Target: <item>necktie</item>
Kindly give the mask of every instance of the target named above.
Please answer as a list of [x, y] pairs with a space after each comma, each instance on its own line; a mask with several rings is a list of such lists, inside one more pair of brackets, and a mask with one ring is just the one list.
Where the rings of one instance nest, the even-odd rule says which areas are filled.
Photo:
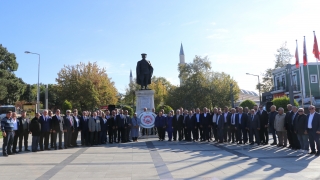
[[242, 115], [240, 113], [239, 115], [239, 124], [241, 124], [241, 119]]
[[218, 126], [219, 119], [219, 115], [220, 116], [219, 114], [216, 118], [216, 122]]
[[232, 116], [232, 124], [234, 124], [234, 113]]
[[253, 114], [251, 118], [252, 118], [252, 122], [253, 120]]

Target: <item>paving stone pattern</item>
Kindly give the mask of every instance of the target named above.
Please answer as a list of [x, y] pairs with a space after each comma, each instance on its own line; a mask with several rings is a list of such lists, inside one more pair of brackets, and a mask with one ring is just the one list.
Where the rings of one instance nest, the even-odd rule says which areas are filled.
[[[140, 139], [138, 143], [110, 144], [91, 147], [82, 147], [63, 150], [53, 150], [34, 153], [28, 152], [24, 152], [6, 157], [0, 156], [0, 179], [24, 179], [36, 179], [40, 180], [53, 179], [124, 179], [132, 180], [151, 179], [204, 179], [208, 180], [229, 179], [250, 179], [254, 180], [263, 179], [297, 179], [301, 180], [310, 179], [320, 179], [320, 159], [314, 156], [308, 155], [285, 148], [278, 148], [270, 145], [262, 146], [257, 146], [226, 144], [219, 145], [215, 143], [189, 142], [170, 142], [166, 141], [160, 142], [154, 137], [150, 137], [145, 139]], [[0, 142], [2, 145], [2, 138]]]

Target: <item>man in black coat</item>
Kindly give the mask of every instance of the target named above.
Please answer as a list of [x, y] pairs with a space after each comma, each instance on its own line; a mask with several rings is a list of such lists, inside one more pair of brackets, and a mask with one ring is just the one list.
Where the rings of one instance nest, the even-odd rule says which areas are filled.
[[193, 134], [193, 141], [195, 141], [195, 138], [193, 133], [195, 132], [196, 126], [194, 118], [195, 118], [192, 111], [189, 112], [189, 115], [187, 110], [185, 110], [184, 113], [188, 115], [185, 115], [185, 135], [186, 139], [184, 140], [189, 141], [191, 141], [192, 140], [191, 136], [191, 132]]
[[181, 123], [178, 121], [181, 119], [180, 116], [180, 110], [178, 110], [180, 109], [176, 110], [176, 114], [174, 115], [172, 119], [173, 135], [173, 141], [176, 141], [177, 139], [177, 134], [178, 132], [179, 140], [180, 142], [181, 140], [181, 135], [182, 137], [181, 130]]
[[63, 118], [63, 122], [64, 138], [64, 148], [67, 149], [69, 147], [71, 147], [72, 134], [74, 130], [73, 121], [73, 117], [71, 115], [71, 110], [67, 110], [66, 113], [66, 114]]
[[210, 128], [211, 130], [211, 124], [212, 124], [210, 120], [211, 120], [211, 117], [209, 112], [208, 114], [208, 110], [205, 106], [205, 108], [203, 108], [203, 112], [204, 113], [200, 114], [200, 126], [202, 130], [202, 134], [201, 141], [206, 141], [210, 142], [209, 131]]
[[[319, 156], [320, 154], [320, 142], [319, 138], [320, 132], [320, 114], [316, 112], [315, 111], [315, 106], [311, 105], [309, 107], [309, 112], [310, 112], [307, 116], [308, 122], [307, 129], [309, 137], [309, 143], [311, 151], [309, 154], [313, 154], [317, 156]], [[317, 153], [316, 151], [315, 146], [316, 144], [317, 149]]]
[[83, 110], [82, 115], [80, 118], [80, 122], [81, 138], [81, 145], [84, 146], [89, 146], [89, 130], [88, 125], [89, 117], [86, 115], [88, 114], [85, 110], [84, 112]]
[[55, 115], [52, 117], [51, 124], [52, 132], [53, 142], [53, 146], [56, 151], [57, 149], [57, 136], [59, 139], [59, 149], [63, 149], [62, 146], [62, 141], [63, 125], [63, 117], [61, 117], [59, 108], [58, 110], [57, 108]]
[[214, 139], [215, 139], [214, 142], [218, 142], [217, 126], [217, 125], [218, 109], [216, 108], [214, 108], [212, 113], [211, 116], [211, 126]]
[[275, 118], [278, 113], [276, 110], [276, 106], [274, 105], [273, 104], [270, 108], [270, 113], [268, 115], [268, 120], [269, 132], [272, 133], [273, 139], [273, 143], [269, 145], [277, 145], [277, 141], [276, 132], [274, 126], [274, 122]]
[[294, 150], [300, 149], [300, 143], [298, 139], [297, 134], [295, 132], [295, 126], [294, 122], [299, 115], [298, 110], [299, 109], [295, 106], [292, 106], [292, 113], [291, 120], [287, 121], [288, 127], [287, 131], [290, 131], [291, 138], [292, 144], [291, 143], [291, 148]]
[[113, 109], [112, 114], [110, 117], [110, 113], [108, 109], [106, 113], [107, 123], [107, 127], [109, 138], [109, 143], [112, 144], [114, 140], [113, 136], [114, 134], [115, 125], [116, 111], [114, 110]]
[[125, 143], [126, 141], [126, 135], [125, 137], [126, 131], [126, 127], [127, 129], [126, 124], [127, 124], [126, 121], [126, 117], [123, 113], [123, 110], [120, 110], [120, 112], [116, 117], [116, 126], [118, 130], [118, 143], [120, 143], [120, 139], [122, 143]]
[[230, 122], [231, 117], [231, 113], [229, 111], [228, 107], [226, 107], [225, 106], [224, 111], [222, 115], [224, 116], [224, 125], [223, 132], [224, 142], [231, 141], [231, 136], [230, 127], [228, 125], [229, 120]]
[[216, 123], [217, 131], [218, 139], [218, 143], [223, 143], [224, 133], [225, 124], [225, 120], [224, 115], [223, 115], [221, 110], [218, 110], [217, 118]]
[[80, 130], [81, 132], [80, 125], [80, 117], [78, 116], [78, 112], [76, 108], [73, 112], [73, 125], [74, 129], [72, 134], [71, 145], [74, 147], [78, 147], [77, 142], [78, 134]]
[[258, 109], [256, 113], [259, 117], [260, 121], [260, 138], [261, 144], [267, 145], [269, 140], [268, 125], [268, 115], [267, 111], [263, 110], [263, 106], [261, 105], [259, 105], [259, 111]]
[[[51, 128], [51, 117], [48, 116], [48, 110], [44, 110], [43, 113], [42, 117], [41, 115], [39, 121], [41, 125], [41, 134], [39, 143], [40, 145], [40, 149], [42, 152], [45, 148], [45, 150], [49, 150], [49, 136], [52, 129]], [[44, 143], [44, 148], [43, 146]]]
[[289, 122], [290, 123], [292, 119], [292, 115], [294, 114], [292, 111], [292, 105], [290, 104], [287, 105], [287, 109], [288, 111], [286, 112], [285, 119], [285, 128], [287, 131], [287, 136], [289, 143], [290, 143], [289, 148], [292, 148], [293, 143], [292, 138], [291, 131], [289, 130], [290, 128]]
[[18, 122], [19, 140], [19, 152], [23, 151], [22, 150], [22, 141], [24, 141], [24, 145], [25, 151], [31, 151], [28, 148], [28, 144], [29, 130], [29, 126], [30, 122], [28, 118], [26, 116], [26, 112], [24, 111], [21, 112], [21, 117], [18, 118], [19, 124]]

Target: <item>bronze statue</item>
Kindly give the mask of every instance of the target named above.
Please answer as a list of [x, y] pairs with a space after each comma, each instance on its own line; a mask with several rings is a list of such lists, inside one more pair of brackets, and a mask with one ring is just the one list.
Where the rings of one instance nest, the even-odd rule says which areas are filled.
[[150, 62], [151, 61], [146, 60], [147, 54], [143, 53], [140, 55], [142, 56], [142, 60], [138, 61], [136, 68], [136, 80], [137, 84], [141, 85], [141, 90], [145, 89], [149, 89], [147, 87], [147, 85], [151, 84], [151, 79], [153, 72], [153, 68]]

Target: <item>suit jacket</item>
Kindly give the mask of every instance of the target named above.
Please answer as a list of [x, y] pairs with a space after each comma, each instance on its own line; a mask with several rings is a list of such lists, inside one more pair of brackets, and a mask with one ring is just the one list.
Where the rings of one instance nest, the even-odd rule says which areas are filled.
[[115, 125], [115, 117], [110, 116], [107, 120], [107, 127], [109, 130], [113, 129], [113, 128]]
[[[132, 126], [132, 120], [129, 114], [128, 116], [127, 114], [126, 119], [126, 127], [130, 127]], [[131, 126], [129, 126], [129, 125], [130, 125]]]
[[262, 127], [266, 127], [264, 126], [268, 125], [268, 115], [267, 111], [263, 110], [262, 111], [261, 115], [259, 110], [256, 114], [259, 116], [260, 122], [260, 126]]
[[[227, 122], [228, 126], [234, 125], [232, 123], [232, 119], [233, 115], [231, 112], [229, 116], [228, 114], [228, 118]], [[234, 117], [235, 121], [234, 124], [235, 122], [234, 126], [236, 126], [236, 115], [238, 114], [234, 113]]]
[[175, 129], [180, 129], [181, 128], [180, 115], [174, 115], [172, 121], [172, 127]]
[[63, 131], [63, 117], [55, 115], [54, 117], [53, 115], [51, 122], [51, 126], [52, 130], [56, 131], [57, 132]]
[[[99, 117], [100, 123], [101, 131], [106, 131], [107, 130], [107, 119], [104, 117]], [[105, 119], [106, 121], [104, 121]]]
[[120, 115], [120, 114], [116, 116], [116, 123], [118, 128], [124, 128], [126, 125], [126, 117], [123, 113], [122, 115], [122, 119]]
[[291, 117], [291, 119], [292, 120], [288, 121], [288, 127], [289, 129], [288, 130], [294, 131], [295, 126], [295, 122], [294, 122], [297, 118], [299, 115], [299, 114], [297, 111], [294, 115], [294, 112]]
[[156, 116], [155, 121], [155, 127], [161, 128], [162, 127], [167, 126], [166, 119], [166, 117], [165, 116], [161, 116], [160, 118], [160, 116]]
[[297, 118], [296, 117], [294, 123], [295, 127], [294, 125], [295, 129], [294, 127], [296, 133], [302, 135], [303, 135], [306, 130], [307, 130], [308, 126], [308, 122], [307, 115], [305, 114], [300, 114], [302, 115], [298, 115]]
[[94, 117], [90, 117], [88, 123], [88, 128], [90, 132], [92, 132], [96, 131], [96, 121], [99, 121], [100, 124], [100, 120], [98, 120], [99, 118], [97, 115], [94, 119]]
[[63, 130], [72, 131], [74, 130], [73, 126], [74, 128], [73, 124], [70, 123], [73, 123], [73, 117], [71, 116], [70, 115], [68, 119], [68, 116], [64, 116], [63, 119]]
[[[85, 132], [89, 130], [88, 124], [89, 122], [89, 117], [87, 117], [81, 116], [80, 118], [80, 122], [79, 129], [80, 127], [81, 131], [85, 131]], [[86, 117], [86, 121], [85, 119]]]
[[[240, 115], [238, 114], [240, 113], [236, 114], [235, 121], [236, 119], [236, 127], [239, 129], [243, 129], [247, 127], [247, 125], [248, 117], [246, 113], [242, 113], [241, 116], [241, 118], [239, 121], [239, 119]], [[241, 120], [241, 123], [240, 125], [240, 121]]]
[[193, 119], [195, 119], [194, 115], [190, 117], [189, 115], [185, 117], [185, 127], [189, 129], [191, 129], [195, 128], [196, 124], [195, 122], [197, 122]]
[[222, 113], [221, 115], [216, 115], [218, 116], [217, 119], [218, 117], [216, 124], [217, 122], [217, 128], [219, 129], [223, 129], [224, 128], [225, 120], [224, 116]]
[[50, 132], [51, 128], [51, 117], [47, 116], [45, 121], [43, 116], [44, 115], [41, 115], [39, 120], [41, 125], [41, 132]]
[[220, 114], [223, 115], [224, 121], [225, 123], [229, 125], [230, 124], [229, 121], [230, 123], [232, 113], [228, 112], [227, 111], [227, 115], [225, 119], [225, 113]]
[[[18, 122], [18, 129], [19, 133], [23, 133], [24, 131], [23, 125], [22, 122], [22, 117], [18, 117], [20, 118], [17, 118]], [[24, 118], [26, 119], [27, 127], [27, 132], [29, 132], [29, 126], [30, 122], [28, 118]]]
[[290, 128], [289, 123], [291, 122], [293, 113], [291, 110], [291, 112], [287, 112], [285, 118], [285, 122], [284, 126], [286, 129], [287, 130]]
[[206, 113], [206, 117], [205, 118], [204, 113], [203, 113], [201, 114], [200, 115], [200, 124], [204, 127], [209, 127], [207, 126], [211, 125], [211, 117], [209, 113]]
[[274, 128], [274, 124], [275, 116], [279, 113], [276, 111], [272, 112], [271, 111], [268, 115], [268, 123], [270, 128]]
[[[320, 131], [320, 114], [316, 112], [315, 112], [312, 122], [312, 129], [311, 129], [313, 133], [316, 133], [316, 131]], [[307, 123], [310, 115], [311, 114], [308, 114], [307, 117]]]
[[[75, 116], [71, 116], [73, 117], [73, 122], [74, 130], [81, 130], [80, 127], [81, 129], [80, 124], [80, 117], [78, 116], [77, 115], [78, 121], [77, 123], [76, 118]], [[79, 122], [79, 126], [78, 128], [78, 124]]]
[[247, 127], [250, 129], [255, 129], [260, 128], [260, 122], [259, 115], [255, 114], [254, 116], [253, 114], [253, 120], [251, 114], [249, 117], [248, 115], [247, 123]]

